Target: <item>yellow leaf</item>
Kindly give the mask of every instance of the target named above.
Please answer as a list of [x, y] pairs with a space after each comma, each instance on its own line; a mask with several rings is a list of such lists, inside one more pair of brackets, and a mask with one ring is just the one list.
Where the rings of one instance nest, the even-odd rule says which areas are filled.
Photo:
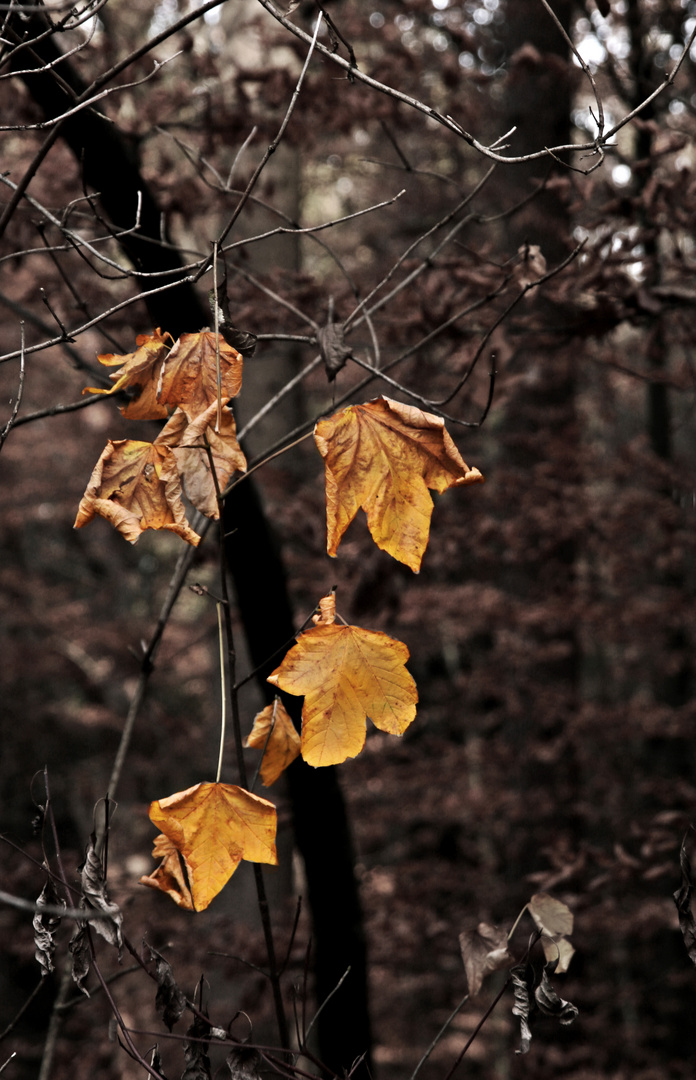
[[304, 695], [301, 745], [303, 758], [313, 767], [337, 764], [360, 753], [365, 741], [367, 716], [380, 730], [401, 736], [415, 717], [418, 696], [414, 680], [404, 666], [409, 656], [408, 647], [382, 633], [322, 620], [300, 636], [268, 681], [293, 695]]
[[343, 535], [361, 507], [365, 510], [369, 529], [376, 545], [418, 573], [428, 539], [433, 503], [428, 488], [441, 493], [449, 488], [484, 480], [478, 469], [468, 467], [461, 457], [441, 418], [412, 407], [382, 397], [362, 405], [349, 406], [333, 416], [318, 422], [315, 429], [315, 443], [325, 462], [327, 518], [327, 551], [334, 557]]
[[109, 354], [100, 355], [98, 359], [103, 364], [109, 366], [122, 365], [118, 371], [109, 376], [115, 385], [108, 390], [97, 388], [84, 388], [83, 393], [113, 394], [118, 391], [128, 389], [134, 392], [132, 400], [126, 405], [121, 407], [122, 414], [131, 419], [161, 419], [167, 417], [172, 410], [157, 401], [157, 389], [161, 370], [166, 359], [169, 347], [165, 339], [171, 335], [162, 335], [161, 330], [157, 329], [150, 335], [139, 335], [136, 340], [137, 349], [134, 353], [121, 355]]
[[[208, 331], [198, 333], [183, 334], [169, 353], [161, 372], [157, 395], [157, 403], [172, 407], [179, 406], [191, 420], [205, 411], [218, 397], [215, 333]], [[241, 389], [243, 357], [218, 334], [221, 378], [220, 397], [228, 400], [238, 395]]]
[[[241, 860], [277, 864], [275, 843], [276, 825], [276, 811], [273, 804], [236, 786], [205, 782], [152, 803], [149, 810], [149, 817], [168, 839], [184, 861], [194, 910], [203, 911], [221, 890], [235, 871]], [[161, 868], [142, 882], [170, 894], [180, 906], [185, 906], [174, 894], [180, 885], [169, 863], [165, 873]], [[172, 852], [160, 845], [170, 859]]]
[[144, 875], [139, 879], [139, 883], [159, 890], [170, 896], [177, 905], [187, 910], [195, 910], [187, 879], [189, 868], [185, 871], [182, 867], [183, 857], [169, 838], [162, 833], [155, 838], [152, 853], [154, 858], [161, 858], [162, 862], [152, 875]]
[[[195, 508], [210, 518], [217, 519], [219, 515], [215, 487], [211, 473], [208, 454], [205, 447], [206, 440], [211, 451], [219, 488], [222, 492], [234, 471], [246, 472], [246, 458], [237, 441], [235, 420], [229, 408], [222, 407], [220, 431], [215, 430], [217, 418], [217, 401], [213, 403], [190, 423], [185, 413], [177, 408], [155, 441], [154, 446], [165, 445], [172, 449], [187, 496]], [[222, 398], [222, 405], [226, 405], [228, 399]]]
[[264, 786], [270, 787], [300, 753], [300, 738], [291, 719], [279, 698], [256, 715], [252, 729], [246, 741], [246, 747], [262, 749], [264, 751], [260, 772]]
[[169, 447], [131, 440], [109, 441], [95, 467], [79, 507], [74, 528], [84, 527], [95, 515], [104, 516], [130, 543], [135, 543], [143, 531], [150, 529], [164, 529], [174, 532], [196, 547], [201, 537], [188, 525], [182, 500], [182, 490], [175, 457]]

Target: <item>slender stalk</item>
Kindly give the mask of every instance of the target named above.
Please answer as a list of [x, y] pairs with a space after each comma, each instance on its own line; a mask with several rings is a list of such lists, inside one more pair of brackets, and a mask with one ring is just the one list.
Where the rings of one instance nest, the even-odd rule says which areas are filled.
[[220, 782], [222, 766], [226, 728], [226, 695], [224, 665], [224, 637], [222, 619], [222, 604], [218, 602], [216, 606], [218, 625], [219, 649], [221, 688], [221, 730], [218, 763], [216, 778], [216, 783]]

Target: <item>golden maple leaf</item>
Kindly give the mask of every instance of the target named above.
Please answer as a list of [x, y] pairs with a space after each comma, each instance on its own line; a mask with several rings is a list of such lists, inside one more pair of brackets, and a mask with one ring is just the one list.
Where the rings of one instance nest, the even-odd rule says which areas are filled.
[[277, 696], [274, 701], [255, 716], [252, 730], [244, 744], [248, 747], [264, 750], [260, 771], [262, 781], [265, 787], [270, 787], [301, 752], [300, 738], [291, 719], [281, 701]]
[[130, 543], [135, 543], [143, 531], [150, 529], [162, 529], [174, 532], [193, 545], [198, 545], [201, 537], [188, 525], [182, 500], [182, 490], [175, 457], [170, 447], [132, 440], [109, 440], [96, 465], [79, 506], [74, 528], [83, 527], [96, 515], [106, 518]]
[[185, 413], [177, 408], [153, 444], [169, 446], [174, 453], [187, 496], [195, 508], [210, 518], [218, 519], [219, 514], [216, 493], [205, 443], [210, 447], [219, 490], [224, 490], [232, 473], [246, 471], [246, 458], [237, 440], [235, 420], [230, 410], [226, 407], [228, 399], [222, 398], [220, 429], [216, 431], [218, 410], [216, 400], [202, 413], [190, 422]]
[[183, 334], [171, 350], [161, 371], [159, 385], [157, 389], [157, 403], [173, 407], [178, 406], [192, 419], [205, 411], [219, 397], [228, 400], [238, 395], [241, 389], [243, 357], [218, 334], [221, 383], [218, 396], [217, 375], [216, 338], [213, 332], [204, 330], [198, 333]]
[[150, 335], [141, 335], [136, 338], [137, 349], [134, 353], [121, 355], [111, 354], [100, 355], [98, 359], [103, 365], [110, 366], [121, 365], [118, 371], [109, 376], [115, 384], [109, 389], [87, 387], [82, 393], [112, 394], [118, 391], [128, 389], [134, 392], [133, 398], [127, 405], [121, 406], [122, 415], [131, 419], [161, 419], [167, 417], [172, 410], [157, 401], [157, 390], [161, 370], [170, 348], [165, 338], [172, 338], [158, 328]]
[[[149, 809], [150, 818], [182, 857], [185, 867], [193, 910], [203, 911], [221, 890], [235, 871], [241, 860], [277, 864], [275, 841], [277, 819], [275, 805], [234, 785], [204, 782], [160, 800], [153, 801]], [[164, 862], [153, 875], [141, 877], [141, 883], [168, 893], [181, 907], [186, 907], [186, 894], [172, 864], [173, 852], [157, 837], [154, 854], [165, 854]]]
[[380, 632], [368, 631], [357, 627], [334, 624], [334, 599], [327, 597], [316, 625], [300, 635], [296, 645], [289, 650], [280, 666], [269, 676], [268, 681], [291, 694], [305, 696], [302, 715], [301, 749], [304, 760], [315, 767], [337, 764], [360, 753], [365, 741], [367, 716], [380, 730], [400, 736], [415, 718], [418, 696], [414, 680], [404, 666], [410, 654], [406, 645]]
[[478, 469], [468, 467], [461, 457], [441, 418], [384, 397], [361, 405], [351, 405], [332, 416], [318, 422], [315, 428], [315, 443], [325, 462], [328, 554], [335, 556], [343, 535], [361, 507], [366, 511], [369, 530], [376, 544], [417, 573], [428, 542], [433, 503], [428, 488], [441, 493], [451, 487], [484, 481]]

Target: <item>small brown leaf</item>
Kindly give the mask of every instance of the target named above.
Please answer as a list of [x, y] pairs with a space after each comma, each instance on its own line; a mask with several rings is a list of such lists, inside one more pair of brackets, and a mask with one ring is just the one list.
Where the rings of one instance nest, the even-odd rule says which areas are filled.
[[159, 834], [154, 841], [152, 854], [154, 858], [161, 858], [162, 862], [152, 875], [144, 875], [139, 879], [139, 883], [159, 890], [170, 896], [178, 906], [186, 910], [194, 911], [194, 907], [188, 880], [188, 869], [185, 865], [185, 860], [171, 840], [163, 834]]
[[508, 950], [507, 932], [503, 929], [481, 922], [475, 930], [462, 932], [459, 937], [461, 952], [465, 968], [470, 997], [476, 996], [480, 990], [486, 975], [499, 970], [508, 968], [514, 963], [514, 959]]
[[277, 696], [273, 702], [255, 716], [252, 730], [245, 743], [246, 747], [262, 749], [264, 752], [259, 774], [265, 787], [271, 786], [288, 766], [298, 757], [301, 751], [301, 740], [290, 717], [280, 700]]

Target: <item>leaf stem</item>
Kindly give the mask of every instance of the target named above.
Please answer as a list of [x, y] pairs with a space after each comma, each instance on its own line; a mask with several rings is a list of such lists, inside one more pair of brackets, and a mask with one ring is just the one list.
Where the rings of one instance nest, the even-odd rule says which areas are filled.
[[221, 727], [219, 753], [216, 779], [216, 783], [220, 782], [224, 749], [225, 736], [226, 730], [226, 698], [224, 664], [224, 635], [222, 621], [222, 603], [218, 602], [216, 606], [218, 625], [219, 648], [220, 662], [221, 696]]

